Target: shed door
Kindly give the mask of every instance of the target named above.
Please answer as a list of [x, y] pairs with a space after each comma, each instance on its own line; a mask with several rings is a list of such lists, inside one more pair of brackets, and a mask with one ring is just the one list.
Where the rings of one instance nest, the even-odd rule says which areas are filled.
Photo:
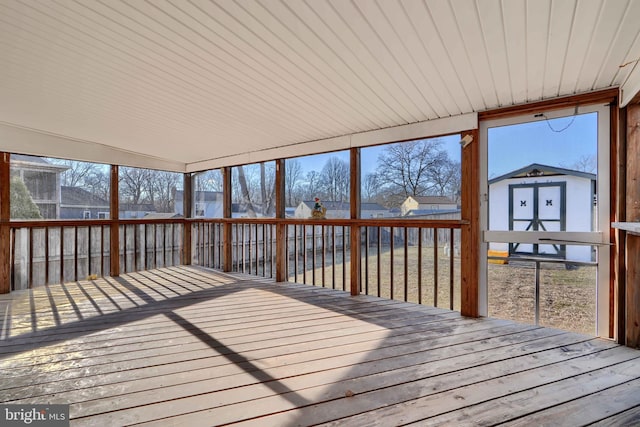
[[[549, 183], [517, 184], [509, 185], [509, 231], [549, 231], [553, 232], [566, 231], [566, 183], [562, 182]], [[562, 244], [516, 243], [509, 243], [509, 255], [515, 256], [520, 255], [545, 256], [565, 259], [566, 254], [566, 245]]]

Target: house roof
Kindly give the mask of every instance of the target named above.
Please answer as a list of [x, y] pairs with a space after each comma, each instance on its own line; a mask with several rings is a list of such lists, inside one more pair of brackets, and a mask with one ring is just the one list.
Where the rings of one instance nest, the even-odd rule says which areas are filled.
[[18, 164], [27, 165], [33, 168], [54, 170], [57, 172], [62, 172], [69, 169], [67, 166], [51, 163], [42, 157], [36, 156], [17, 154], [13, 153], [10, 160], [14, 166]]
[[364, 211], [388, 211], [388, 209], [376, 203], [364, 202], [366, 203], [361, 203], [361, 210]]
[[534, 163], [523, 167], [492, 179], [487, 183], [492, 184], [506, 179], [517, 178], [536, 176], [553, 176], [564, 175], [575, 176], [592, 180], [596, 180], [596, 176], [595, 174], [569, 169], [545, 165]]
[[410, 196], [420, 204], [454, 204], [456, 203], [446, 196]]
[[61, 206], [67, 207], [80, 206], [84, 207], [109, 208], [110, 204], [109, 201], [103, 199], [80, 187], [66, 186], [61, 186]]
[[476, 128], [478, 112], [610, 88], [620, 88], [621, 104], [627, 104], [640, 91], [640, 47], [640, 0], [554, 1], [550, 0], [422, 1], [323, 0], [275, 2], [266, 1], [142, 2], [86, 0], [34, 1], [6, 0], [0, 2], [0, 56], [7, 65], [0, 68], [0, 150], [4, 151], [185, 172], [458, 132]]

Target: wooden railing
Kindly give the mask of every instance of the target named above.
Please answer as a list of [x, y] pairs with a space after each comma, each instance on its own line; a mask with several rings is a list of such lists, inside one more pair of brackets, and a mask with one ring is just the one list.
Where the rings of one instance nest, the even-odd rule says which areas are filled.
[[273, 278], [276, 270], [276, 228], [278, 224], [286, 225], [286, 267], [288, 281], [349, 291], [351, 278], [351, 233], [354, 226], [360, 229], [360, 293], [400, 300], [458, 309], [460, 305], [460, 229], [463, 222], [456, 220], [428, 221], [420, 220], [355, 220], [233, 219], [192, 219], [192, 263], [211, 268], [222, 269], [224, 256], [223, 237], [225, 224], [231, 226], [231, 271]]
[[[119, 271], [123, 273], [183, 264], [185, 227], [190, 227], [190, 263], [205, 267], [244, 273], [274, 279], [280, 261], [289, 281], [349, 291], [351, 282], [352, 232], [359, 233], [359, 293], [406, 301], [459, 309], [460, 264], [459, 257], [461, 220], [428, 221], [399, 219], [361, 220], [232, 219], [178, 219], [165, 220], [119, 220]], [[11, 223], [11, 267], [12, 289], [23, 289], [47, 284], [81, 280], [110, 274], [110, 234], [111, 220], [87, 220], [83, 221], [24, 221]], [[277, 226], [285, 226], [285, 260], [277, 261]], [[225, 227], [229, 227], [230, 242], [224, 242]], [[225, 254], [231, 261], [225, 263]]]
[[[113, 220], [50, 220], [48, 221], [12, 221], [10, 225], [11, 251], [11, 290], [25, 289], [48, 284], [76, 281], [110, 274], [111, 253], [110, 248], [110, 230]], [[184, 219], [171, 220], [119, 220], [119, 249], [118, 253], [120, 272], [128, 272], [181, 264]]]

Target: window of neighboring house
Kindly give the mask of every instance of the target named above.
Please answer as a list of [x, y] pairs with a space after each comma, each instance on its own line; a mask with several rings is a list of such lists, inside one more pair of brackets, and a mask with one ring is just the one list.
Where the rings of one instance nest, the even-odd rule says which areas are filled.
[[107, 219], [109, 215], [109, 213], [107, 212], [98, 212], [98, 219]]
[[91, 219], [91, 212], [89, 211], [84, 211], [83, 214], [83, 219]]

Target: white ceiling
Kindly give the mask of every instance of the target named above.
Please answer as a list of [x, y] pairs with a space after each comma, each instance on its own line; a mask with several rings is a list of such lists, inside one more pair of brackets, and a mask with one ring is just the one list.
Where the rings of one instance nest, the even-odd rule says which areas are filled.
[[[0, 149], [188, 171], [234, 163], [346, 147], [354, 143], [350, 135], [411, 124], [421, 132], [465, 129], [476, 112], [610, 87], [623, 87], [622, 102], [627, 102], [640, 90], [640, 0], [174, 0], [0, 0]], [[425, 127], [420, 122], [451, 117], [445, 126]]]

